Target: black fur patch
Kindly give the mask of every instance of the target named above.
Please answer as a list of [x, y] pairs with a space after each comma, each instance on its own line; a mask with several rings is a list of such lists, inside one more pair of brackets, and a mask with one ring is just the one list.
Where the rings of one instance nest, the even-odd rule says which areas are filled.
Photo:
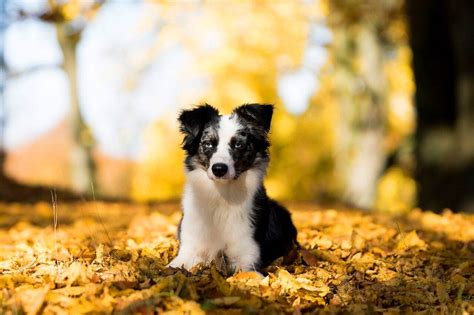
[[265, 167], [268, 160], [268, 141], [263, 141], [252, 135], [248, 127], [244, 127], [238, 131], [236, 135], [231, 140], [229, 146], [230, 154], [234, 162], [234, 166], [236, 173], [235, 179], [237, 178], [243, 173], [253, 167]]
[[268, 133], [270, 129], [273, 112], [273, 105], [267, 104], [257, 104], [245, 104], [238, 107], [233, 111], [238, 117], [243, 124], [252, 126], [257, 129], [263, 129], [264, 133]]
[[[230, 142], [230, 152], [235, 164], [236, 178], [244, 172], [253, 167], [265, 167], [268, 162], [268, 149], [270, 144], [268, 140], [268, 133], [270, 128], [273, 111], [273, 106], [266, 104], [245, 104], [236, 108], [232, 114], [236, 116], [239, 122], [243, 127]], [[235, 143], [241, 143], [241, 148], [236, 148]]]
[[185, 136], [183, 143], [183, 149], [190, 155], [196, 154], [199, 144], [201, 139], [202, 133], [206, 125], [213, 121], [218, 121], [219, 117], [219, 112], [213, 107], [207, 104], [200, 106], [195, 108], [191, 110], [186, 110], [181, 113], [178, 119], [180, 123], [180, 130]]
[[196, 162], [205, 169], [209, 168], [210, 160], [212, 156], [217, 150], [217, 146], [219, 141], [218, 130], [218, 124], [220, 120], [213, 120], [212, 122], [208, 123], [205, 127], [203, 132], [201, 138], [195, 158]]
[[220, 119], [219, 111], [210, 105], [206, 104], [190, 110], [186, 110], [181, 113], [179, 117], [180, 127], [180, 131], [185, 135], [182, 146], [186, 153], [185, 165], [187, 170], [190, 171], [200, 165], [207, 170], [210, 158], [215, 151], [211, 152], [208, 150], [201, 150], [201, 139], [206, 131], [213, 126], [217, 126]]
[[297, 231], [291, 220], [291, 216], [288, 210], [275, 201], [269, 198], [266, 193], [265, 188], [262, 186], [255, 195], [253, 209], [254, 215], [253, 220], [255, 228], [254, 234], [254, 238], [258, 244], [260, 249], [260, 264], [259, 269], [263, 268], [267, 266], [276, 259], [289, 253], [289, 252], [297, 242], [296, 238]]

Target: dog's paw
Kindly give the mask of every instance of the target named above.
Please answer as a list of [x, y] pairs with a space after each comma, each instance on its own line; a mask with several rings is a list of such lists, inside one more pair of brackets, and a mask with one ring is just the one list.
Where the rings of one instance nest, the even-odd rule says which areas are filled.
[[185, 268], [185, 261], [180, 257], [178, 256], [172, 260], [167, 266], [167, 267], [176, 268]]
[[200, 260], [196, 257], [188, 257], [184, 255], [179, 255], [173, 259], [167, 266], [173, 268], [183, 268], [187, 270], [189, 270], [196, 265], [202, 262], [201, 260]]

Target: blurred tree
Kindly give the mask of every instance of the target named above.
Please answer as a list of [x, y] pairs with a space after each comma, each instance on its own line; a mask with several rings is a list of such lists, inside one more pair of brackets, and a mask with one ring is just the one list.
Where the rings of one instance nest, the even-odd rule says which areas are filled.
[[62, 67], [68, 77], [71, 109], [69, 119], [74, 143], [71, 153], [71, 183], [73, 191], [81, 193], [89, 192], [91, 185], [97, 186], [95, 176], [95, 165], [92, 152], [93, 144], [93, 137], [90, 130], [85, 122], [80, 109], [77, 80], [77, 46], [87, 21], [93, 17], [104, 2], [100, 0], [89, 2], [78, 0], [72, 0], [65, 2], [58, 2], [55, 0], [48, 0], [50, 10], [41, 15], [41, 19], [45, 21], [54, 23], [56, 29], [57, 39], [63, 54], [63, 62]]
[[[0, 189], [0, 200], [5, 201], [16, 201], [27, 202], [41, 200], [51, 201], [51, 193], [50, 189], [46, 187], [25, 185], [19, 182], [7, 175], [4, 168], [4, 164], [6, 155], [4, 134], [6, 124], [8, 119], [4, 99], [0, 100]], [[8, 67], [5, 61], [4, 48], [4, 32], [13, 18], [10, 14], [7, 14], [6, 5], [6, 1], [0, 1], [0, 97], [3, 98], [5, 85], [7, 78], [23, 75], [36, 71], [44, 67], [48, 67], [51, 65], [42, 65], [25, 70], [19, 73], [13, 73]], [[62, 200], [75, 198], [77, 197], [65, 191], [60, 190], [59, 193]], [[22, 11], [19, 15], [22, 16]]]
[[327, 1], [329, 8], [328, 21], [333, 32], [332, 55], [332, 95], [340, 111], [337, 127], [336, 167], [343, 183], [344, 199], [351, 204], [364, 208], [371, 208], [375, 201], [377, 182], [384, 169], [389, 151], [386, 144], [389, 126], [387, 119], [389, 117], [390, 91], [389, 77], [384, 68], [397, 54], [397, 49], [404, 41], [403, 0], [372, 0], [368, 1], [348, 0]]
[[451, 1], [447, 0], [419, 0], [406, 2], [411, 32], [411, 42], [414, 58], [414, 70], [417, 88], [416, 95], [417, 119], [418, 126], [416, 134], [417, 145], [416, 150], [417, 169], [416, 176], [419, 186], [419, 205], [424, 208], [439, 211], [446, 207], [461, 210], [474, 212], [474, 43], [474, 2], [470, 0]]
[[4, 168], [5, 162], [5, 142], [4, 134], [5, 136], [6, 114], [5, 103], [3, 99], [6, 79], [7, 71], [4, 53], [4, 37], [5, 31], [8, 25], [8, 19], [6, 9], [6, 2], [1, 0], [0, 5], [0, 96], [3, 100], [0, 100], [0, 179], [4, 180], [5, 176]]
[[6, 67], [5, 60], [3, 42], [4, 44], [4, 34], [7, 27], [7, 17], [5, 5], [5, 0], [0, 3], [0, 97], [2, 97], [2, 100], [0, 100], [0, 159], [0, 178], [3, 178], [4, 172], [3, 165], [4, 167], [5, 157], [4, 131], [5, 129], [5, 103], [3, 100], [3, 94], [5, 89]]

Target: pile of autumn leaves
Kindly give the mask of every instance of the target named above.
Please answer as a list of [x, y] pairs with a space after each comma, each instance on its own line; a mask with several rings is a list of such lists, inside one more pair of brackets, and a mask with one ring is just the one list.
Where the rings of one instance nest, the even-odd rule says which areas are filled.
[[299, 232], [298, 239], [304, 249], [294, 251], [287, 257], [279, 259], [262, 274], [251, 272], [226, 275], [215, 266], [198, 268], [191, 273], [183, 270], [171, 270], [164, 267], [177, 252], [176, 227], [180, 217], [176, 205], [149, 206], [124, 204], [83, 203], [58, 205], [59, 227], [54, 231], [51, 204], [40, 203], [35, 205], [0, 204], [0, 313], [13, 314], [24, 312], [28, 314], [135, 313], [262, 313], [293, 313], [339, 311], [354, 313], [381, 312], [391, 314], [417, 312], [440, 313], [474, 313], [474, 216], [445, 212], [441, 215], [415, 210], [404, 216], [394, 216], [364, 213], [349, 209], [345, 210], [318, 209], [311, 205], [292, 205], [293, 217]]

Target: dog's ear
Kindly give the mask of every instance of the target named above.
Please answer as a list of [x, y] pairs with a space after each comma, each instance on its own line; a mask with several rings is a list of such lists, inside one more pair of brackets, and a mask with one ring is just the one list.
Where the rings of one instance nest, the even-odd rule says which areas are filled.
[[273, 105], [267, 104], [245, 104], [235, 108], [234, 112], [239, 118], [252, 125], [256, 127], [261, 127], [268, 133], [269, 129], [270, 129], [273, 112]]
[[216, 118], [219, 117], [219, 111], [210, 105], [206, 104], [201, 106], [195, 107], [194, 109], [182, 111], [178, 119], [180, 126], [180, 130], [185, 136], [183, 142], [183, 149], [193, 154], [197, 148], [197, 144], [199, 144], [200, 138], [204, 127], [207, 123]]

